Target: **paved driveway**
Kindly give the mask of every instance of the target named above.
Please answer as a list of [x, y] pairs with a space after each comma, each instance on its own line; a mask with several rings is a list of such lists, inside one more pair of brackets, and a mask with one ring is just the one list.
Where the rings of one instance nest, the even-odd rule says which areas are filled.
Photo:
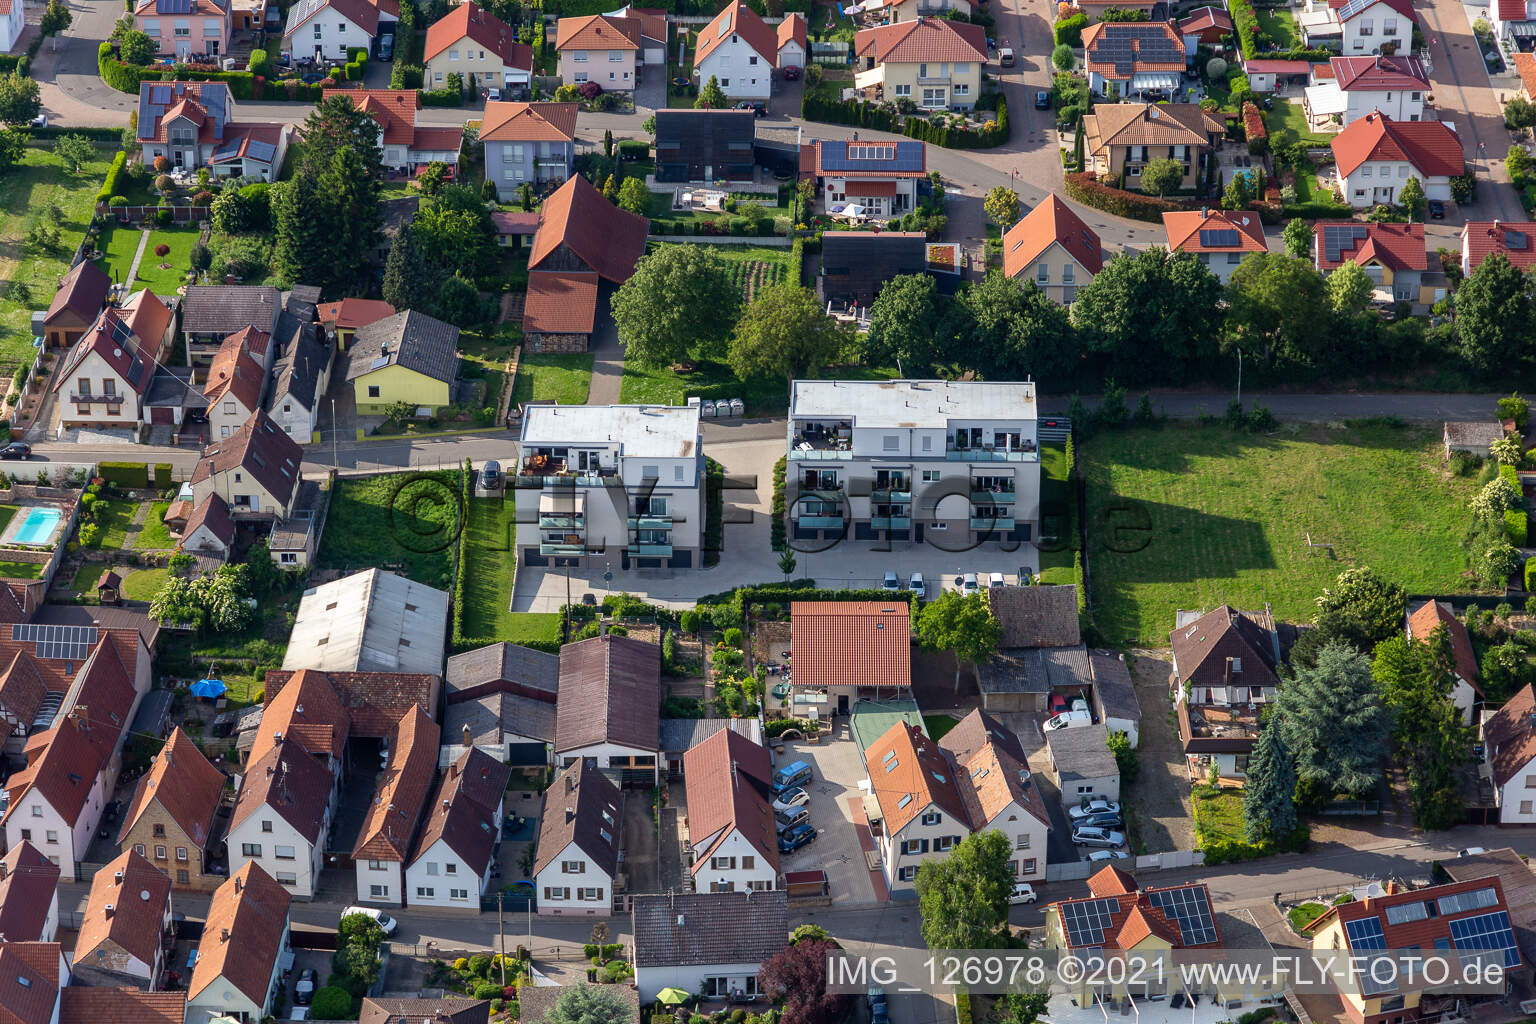
[[820, 869], [827, 873], [834, 904], [874, 902], [876, 898], [865, 855], [858, 840], [849, 803], [863, 798], [857, 784], [865, 778], [862, 758], [857, 746], [851, 739], [833, 739], [818, 743], [786, 742], [783, 753], [774, 753], [775, 767], [803, 759], [812, 766], [814, 781], [805, 788], [811, 797], [811, 822], [819, 834], [813, 843], [786, 857], [781, 857], [780, 872]]
[[1193, 832], [1189, 781], [1168, 688], [1169, 663], [1153, 656], [1143, 655], [1130, 658], [1133, 681], [1142, 712], [1139, 736], [1140, 770], [1136, 781], [1130, 785], [1127, 799], [1135, 819], [1135, 838], [1140, 841], [1137, 853], [1155, 853], [1192, 848]]

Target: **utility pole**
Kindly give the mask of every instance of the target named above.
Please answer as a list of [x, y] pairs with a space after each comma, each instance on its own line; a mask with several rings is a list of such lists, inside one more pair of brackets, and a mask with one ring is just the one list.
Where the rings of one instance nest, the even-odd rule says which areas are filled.
[[506, 987], [505, 964], [505, 939], [503, 909], [504, 905], [504, 891], [498, 891], [497, 897], [498, 909], [498, 942], [500, 949], [500, 956], [499, 960], [502, 986]]
[[331, 405], [333, 425], [333, 466], [339, 470], [339, 458], [337, 452], [337, 440], [339, 433], [339, 424], [336, 419], [335, 402], [334, 397], [331, 401]]
[[1242, 367], [1242, 352], [1240, 348], [1237, 349], [1238, 363], [1237, 386], [1237, 402], [1241, 406], [1241, 389]]

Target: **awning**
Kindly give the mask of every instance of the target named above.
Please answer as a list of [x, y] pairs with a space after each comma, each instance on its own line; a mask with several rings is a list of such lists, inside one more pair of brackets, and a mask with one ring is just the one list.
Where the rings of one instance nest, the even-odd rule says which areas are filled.
[[1319, 117], [1345, 113], [1347, 102], [1345, 95], [1334, 82], [1307, 87], [1304, 91], [1306, 109], [1314, 116]]
[[897, 193], [897, 186], [895, 181], [848, 181], [845, 188], [845, 193], [850, 196], [861, 197], [895, 197]]
[[1169, 72], [1141, 72], [1133, 74], [1130, 83], [1130, 88], [1135, 91], [1154, 90], [1171, 90], [1177, 88], [1180, 84], [1181, 78], [1177, 73]]
[[869, 88], [883, 84], [884, 78], [884, 69], [882, 65], [867, 70], [856, 72], [855, 79], [855, 86], [859, 89]]
[[1511, 35], [1522, 38], [1531, 38], [1536, 37], [1536, 22], [1529, 21], [1507, 22], [1506, 27]]

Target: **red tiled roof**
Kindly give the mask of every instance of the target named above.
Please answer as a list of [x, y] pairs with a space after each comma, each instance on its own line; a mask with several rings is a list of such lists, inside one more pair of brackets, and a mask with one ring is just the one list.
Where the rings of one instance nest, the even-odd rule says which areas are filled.
[[45, 855], [30, 842], [23, 840], [0, 858], [4, 871], [0, 881], [0, 933], [10, 942], [41, 940], [47, 920], [53, 908], [61, 869], [49, 861]]
[[1340, 175], [1347, 176], [1368, 161], [1407, 161], [1421, 177], [1447, 177], [1462, 174], [1464, 167], [1462, 143], [1458, 135], [1449, 125], [1439, 121], [1404, 122], [1391, 120], [1378, 112], [1374, 112], [1352, 122], [1333, 138], [1331, 145]]
[[239, 401], [244, 409], [254, 411], [258, 406], [265, 379], [265, 371], [261, 360], [265, 355], [270, 338], [268, 332], [249, 326], [225, 339], [213, 359], [204, 388], [204, 395], [211, 407], [227, 395]]
[[755, 51], [769, 68], [777, 66], [777, 35], [775, 29], [769, 26], [741, 0], [733, 0], [709, 22], [699, 30], [697, 50], [693, 65], [698, 66], [727, 39], [738, 37]]
[[610, 203], [583, 175], [573, 176], [544, 202], [540, 210], [540, 222], [531, 244], [529, 262], [530, 269], [539, 269], [539, 264], [563, 244], [590, 268], [611, 283], [623, 283], [633, 274], [635, 265], [644, 253], [650, 222], [644, 217], [621, 209]]
[[1536, 756], [1536, 724], [1532, 724], [1536, 711], [1536, 696], [1531, 685], [1527, 684], [1507, 701], [1483, 726], [1484, 739], [1489, 751], [1494, 780], [1501, 787], [1524, 770]]
[[106, 363], [116, 377], [135, 394], [143, 395], [153, 374], [153, 367], [131, 340], [127, 343], [120, 332], [132, 332], [121, 309], [109, 308], [102, 311], [94, 324], [86, 331], [69, 351], [62, 366], [53, 383], [53, 390], [57, 392], [68, 383], [73, 388], [75, 371], [92, 352]]
[[1195, 10], [1177, 25], [1181, 33], [1191, 35], [1215, 29], [1230, 33], [1234, 25], [1226, 11], [1220, 8], [1207, 6]]
[[600, 13], [584, 17], [560, 18], [557, 24], [557, 50], [639, 50], [642, 30], [639, 19], [609, 17]]
[[1477, 680], [1479, 675], [1476, 657], [1465, 625], [1455, 617], [1449, 605], [1433, 600], [1425, 602], [1408, 614], [1408, 632], [1415, 641], [1426, 641], [1437, 628], [1444, 628], [1450, 640], [1457, 674], [1480, 693]]
[[882, 180], [853, 180], [846, 183], [845, 192], [850, 197], [894, 197], [899, 193], [896, 181]]
[[152, 360], [158, 356], [158, 348], [172, 322], [173, 315], [169, 308], [156, 296], [147, 290], [142, 290], [129, 297], [121, 307], [124, 321], [137, 339], [146, 347], [145, 356]]
[[252, 762], [263, 756], [284, 738], [297, 739], [307, 752], [318, 757], [340, 758], [350, 733], [351, 720], [347, 708], [325, 673], [314, 670], [299, 670], [286, 684], [274, 686], [269, 675], [264, 696], [264, 710], [260, 729], [250, 752]]
[[88, 323], [94, 320], [104, 304], [111, 285], [110, 279], [97, 263], [85, 259], [65, 274], [45, 316], [45, 323], [50, 324], [66, 313], [78, 323]]
[[1064, 201], [1052, 193], [1032, 211], [1009, 229], [1003, 237], [1004, 274], [1014, 278], [1027, 269], [1053, 243], [1060, 244], [1076, 262], [1091, 275], [1097, 274], [1102, 267], [1103, 259], [1100, 239]]
[[486, 104], [480, 137], [482, 141], [571, 141], [575, 136], [579, 104], [572, 102], [543, 102], [533, 103], [493, 101]]
[[1111, 864], [1089, 878], [1090, 896], [1065, 900], [1049, 905], [1048, 912], [1064, 915], [1063, 907], [1111, 898], [1117, 902], [1111, 905], [1097, 904], [1098, 909], [1111, 912], [1109, 919], [1103, 926], [1101, 948], [1113, 950], [1129, 950], [1150, 935], [1155, 935], [1175, 948], [1218, 948], [1222, 945], [1218, 921], [1211, 915], [1214, 939], [1201, 943], [1186, 942], [1179, 922], [1169, 917], [1153, 902], [1152, 893], [1174, 889], [1190, 891], [1191, 898], [1205, 903], [1207, 913], [1211, 908], [1209, 889], [1205, 883], [1138, 889], [1134, 878]]
[[[1486, 877], [1387, 894], [1331, 906], [1311, 927], [1315, 929], [1325, 926], [1335, 919], [1343, 925], [1375, 916], [1381, 926], [1387, 949], [1435, 949], [1440, 942], [1448, 942], [1452, 949], [1458, 945], [1451, 928], [1453, 921], [1500, 911], [1508, 912], [1501, 879], [1495, 874]], [[1459, 910], [1449, 909], [1443, 900], [1447, 897], [1493, 889], [1494, 903]], [[1415, 919], [1396, 924], [1385, 911], [1389, 908], [1429, 903], [1436, 900], [1433, 914], [1426, 905], [1424, 914], [1407, 915]], [[1353, 951], [1348, 929], [1344, 928], [1345, 951]]]
[[[1366, 223], [1350, 221], [1316, 221], [1314, 227], [1316, 261], [1319, 271], [1330, 271], [1348, 261], [1363, 265], [1374, 261], [1392, 270], [1427, 270], [1428, 264], [1424, 224]], [[1350, 249], [1339, 249], [1339, 260], [1329, 261], [1323, 242], [1327, 227], [1345, 227], [1362, 234]]]
[[265, 677], [265, 700], [271, 705], [299, 673], [327, 682], [350, 716], [350, 736], [384, 740], [394, 735], [401, 716], [413, 707], [418, 707], [431, 717], [435, 716], [442, 677], [430, 674], [353, 671], [326, 672], [310, 670], [270, 670]]
[[1101, 897], [1134, 894], [1137, 889], [1136, 879], [1127, 872], [1111, 864], [1104, 867], [1089, 877], [1087, 884], [1092, 897]]
[[779, 862], [774, 814], [769, 799], [773, 769], [767, 749], [731, 729], [721, 730], [685, 752], [683, 759], [688, 827], [694, 850], [693, 874], [706, 867], [713, 852], [734, 830], [741, 834], [776, 872]]
[[[1358, 17], [1371, 11], [1375, 4], [1354, 7], [1346, 17], [1345, 10], [1349, 0], [1328, 0], [1329, 6], [1337, 12], [1341, 21], [1353, 20]], [[1417, 23], [1417, 18], [1412, 5], [1412, 0], [1379, 0], [1395, 11], [1406, 17], [1412, 22]], [[1524, 9], [1522, 5], [1519, 21], [1524, 19]]]
[[[1536, 222], [1506, 222], [1497, 221], [1471, 221], [1464, 226], [1462, 234], [1463, 251], [1468, 263], [1467, 270], [1472, 273], [1490, 254], [1499, 253], [1520, 270], [1529, 270], [1536, 266]], [[1519, 247], [1513, 248], [1509, 245], [1512, 234], [1523, 235]]]
[[[368, 0], [324, 0], [305, 13], [304, 17], [289, 25], [285, 25], [283, 36], [290, 39], [295, 37], [297, 29], [328, 7], [332, 9], [361, 29], [372, 38], [377, 32], [380, 9]], [[398, 16], [398, 7], [394, 13]]]
[[899, 720], [868, 748], [864, 757], [872, 790], [882, 811], [885, 834], [894, 836], [933, 804], [960, 823], [970, 825], [971, 819], [957, 781], [959, 770], [948, 754], [916, 726]]
[[[58, 964], [58, 943], [0, 943], [0, 1024], [50, 1024], [60, 991]], [[28, 947], [49, 947], [53, 952], [54, 969], [49, 973], [39, 969], [44, 957]]]
[[259, 1007], [264, 1004], [277, 959], [281, 954], [292, 896], [255, 862], [249, 862], [216, 889], [208, 911], [197, 958], [187, 989], [187, 997], [194, 999], [221, 976]]
[[349, 297], [336, 302], [319, 304], [316, 308], [319, 322], [339, 330], [354, 330], [392, 316], [397, 312], [393, 306], [384, 301]]
[[[1256, 213], [1214, 210], [1164, 212], [1163, 219], [1170, 249], [1189, 252], [1227, 252], [1234, 251], [1257, 252], [1267, 251], [1262, 225]], [[1237, 229], [1237, 245], [1208, 245], [1201, 242], [1199, 235], [1202, 230]]]
[[807, 47], [808, 28], [804, 16], [798, 12], [788, 12], [778, 25], [776, 30], [777, 42], [779, 49], [791, 43], [798, 44], [804, 51]]
[[370, 859], [404, 862], [436, 773], [439, 736], [439, 726], [418, 706], [413, 705], [401, 718], [390, 751], [390, 764], [380, 775], [373, 803], [353, 852], [354, 860]]
[[523, 317], [523, 331], [553, 334], [591, 334], [594, 328], [599, 279], [595, 272], [535, 271], [529, 275]]
[[878, 602], [801, 601], [792, 603], [793, 682], [795, 686], [862, 685], [906, 688], [912, 683], [911, 664], [910, 605], [902, 599], [888, 603]]
[[1331, 58], [1329, 66], [1341, 90], [1366, 90], [1370, 91], [1389, 90], [1429, 90], [1428, 75], [1419, 59], [1411, 56], [1376, 55], [1374, 56], [1338, 57]]
[[182, 1024], [185, 1013], [186, 996], [184, 992], [148, 992], [133, 988], [70, 986], [60, 989], [59, 1024]]
[[261, 808], [271, 808], [310, 844], [319, 843], [335, 781], [332, 771], [320, 757], [312, 755], [299, 738], [300, 729], [296, 729], [294, 736], [286, 736], [258, 757], [253, 753], [230, 820], [231, 833]]
[[414, 846], [411, 864], [423, 856], [440, 839], [467, 863], [476, 867], [489, 864], [496, 839], [495, 830], [499, 827], [497, 811], [511, 773], [511, 767], [498, 762], [478, 748], [470, 747], [452, 763], [440, 779], [431, 796], [426, 820]]
[[[194, 507], [183, 528], [176, 548], [182, 551], [199, 529], [206, 529], [227, 550], [234, 542], [237, 529], [227, 504], [222, 497], [215, 493], [210, 495]], [[208, 546], [201, 544], [195, 551]]]
[[75, 962], [91, 966], [94, 951], [110, 942], [152, 968], [161, 944], [164, 918], [171, 893], [171, 882], [166, 873], [142, 855], [128, 849], [94, 874], [86, 908], [80, 926], [75, 949]]
[[157, 803], [194, 844], [205, 849], [212, 836], [212, 825], [226, 780], [224, 774], [214, 766], [181, 728], [177, 726], [154, 759], [149, 770], [138, 784], [124, 816], [124, 820], [119, 839], [125, 838], [152, 803]]
[[[1517, 51], [1511, 58], [1515, 68], [1520, 77], [1523, 89], [1527, 98], [1536, 97], [1536, 55], [1523, 51]], [[1521, 5], [1523, 15], [1523, 1]]]
[[410, 144], [412, 150], [420, 152], [434, 152], [453, 151], [457, 160], [457, 153], [462, 149], [463, 133], [461, 126], [419, 126], [414, 129]]
[[538, 224], [538, 212], [533, 212], [495, 210], [490, 215], [498, 236], [530, 236], [536, 231]]
[[466, 0], [430, 26], [427, 32], [423, 59], [428, 61], [466, 38], [487, 51], [499, 55], [505, 66], [531, 70], [532, 62], [532, 48], [517, 43], [516, 34], [508, 25], [470, 0]]
[[855, 34], [855, 53], [861, 57], [873, 57], [877, 63], [895, 62], [900, 63], [939, 62], [986, 63], [987, 57], [985, 29], [981, 26], [938, 18], [921, 17], [914, 20], [861, 30]]
[[420, 91], [412, 90], [325, 88], [322, 92], [322, 99], [327, 100], [336, 95], [347, 96], [358, 109], [370, 114], [382, 128], [381, 143], [393, 145], [411, 145], [414, 138], [416, 113], [421, 108]]

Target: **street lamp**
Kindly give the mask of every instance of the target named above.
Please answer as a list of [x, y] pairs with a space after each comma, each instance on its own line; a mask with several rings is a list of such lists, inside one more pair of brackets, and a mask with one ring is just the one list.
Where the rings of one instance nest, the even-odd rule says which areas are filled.
[[338, 443], [337, 439], [339, 432], [339, 425], [336, 418], [335, 405], [335, 401], [333, 397], [330, 401], [332, 414], [333, 426], [333, 466], [339, 470], [339, 458], [337, 452]]

